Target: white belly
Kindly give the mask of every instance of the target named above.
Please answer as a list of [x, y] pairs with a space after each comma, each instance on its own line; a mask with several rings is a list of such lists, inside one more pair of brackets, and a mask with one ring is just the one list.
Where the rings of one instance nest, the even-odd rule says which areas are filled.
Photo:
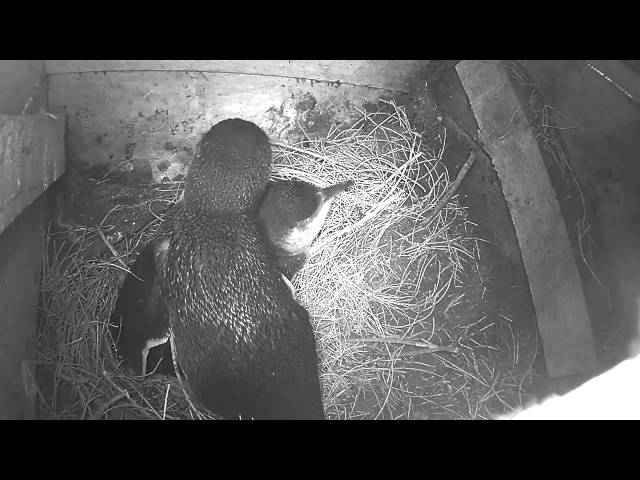
[[309, 247], [322, 228], [331, 206], [333, 199], [323, 202], [316, 212], [308, 221], [300, 223], [294, 227], [287, 233], [286, 237], [280, 240], [281, 246], [284, 249], [291, 255], [296, 255], [301, 253]]

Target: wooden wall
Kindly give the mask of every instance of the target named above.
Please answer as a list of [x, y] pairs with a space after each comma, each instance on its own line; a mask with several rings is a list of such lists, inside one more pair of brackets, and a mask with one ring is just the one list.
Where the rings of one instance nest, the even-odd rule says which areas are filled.
[[[32, 196], [22, 204], [19, 216], [12, 215], [12, 221], [0, 235], [0, 419], [19, 419], [32, 418], [34, 414], [33, 391], [24, 388], [23, 374], [33, 370], [28, 369], [35, 356], [35, 340], [40, 278], [44, 236], [48, 214], [47, 193]], [[40, 60], [27, 60], [23, 61], [3, 60], [0, 64], [0, 114], [11, 115], [31, 114], [37, 112], [41, 106], [46, 106], [46, 80], [44, 76], [44, 62]], [[8, 186], [4, 184], [5, 193]]]
[[49, 100], [52, 108], [61, 108], [68, 116], [67, 156], [70, 164], [87, 167], [106, 166], [115, 170], [136, 173], [136, 177], [145, 182], [173, 179], [184, 173], [191, 158], [192, 150], [200, 135], [218, 121], [228, 117], [242, 117], [263, 127], [274, 141], [287, 140], [307, 108], [315, 102], [319, 112], [341, 121], [348, 121], [352, 106], [375, 100], [382, 95], [404, 95], [424, 86], [423, 72], [428, 61], [416, 60], [334, 61], [280, 61], [274, 60], [240, 61], [221, 60], [201, 61], [112, 60], [108, 61], [87, 60], [79, 61], [48, 60], [45, 71], [49, 74]]

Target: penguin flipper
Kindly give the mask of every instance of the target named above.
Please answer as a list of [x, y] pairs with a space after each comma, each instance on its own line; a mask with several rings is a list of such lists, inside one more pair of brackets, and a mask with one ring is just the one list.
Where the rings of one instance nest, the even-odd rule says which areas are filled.
[[293, 278], [302, 268], [308, 259], [310, 255], [306, 251], [302, 251], [304, 252], [294, 255], [277, 255], [276, 262], [277, 260], [278, 269], [286, 276], [288, 280], [293, 280]]

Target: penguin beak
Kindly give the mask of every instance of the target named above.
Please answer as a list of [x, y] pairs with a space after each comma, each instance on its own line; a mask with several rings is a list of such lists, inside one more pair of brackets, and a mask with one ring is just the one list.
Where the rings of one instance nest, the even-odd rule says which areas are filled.
[[352, 180], [347, 180], [349, 181], [344, 182], [322, 189], [322, 192], [326, 200], [329, 200], [342, 193], [355, 184]]

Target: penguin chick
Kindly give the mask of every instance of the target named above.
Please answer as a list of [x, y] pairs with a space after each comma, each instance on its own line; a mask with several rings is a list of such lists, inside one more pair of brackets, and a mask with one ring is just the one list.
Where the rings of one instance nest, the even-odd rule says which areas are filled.
[[116, 346], [116, 352], [127, 370], [134, 375], [144, 375], [151, 372], [175, 376], [170, 350], [166, 347], [169, 333], [169, 318], [165, 303], [160, 293], [160, 276], [165, 262], [166, 254], [169, 245], [170, 227], [174, 218], [180, 216], [184, 208], [181, 203], [171, 209], [155, 236], [143, 249], [134, 262], [120, 289], [115, 306], [110, 318], [110, 330]]
[[333, 201], [336, 197], [353, 185], [353, 181], [349, 180], [326, 188], [320, 188], [312, 184], [299, 180], [282, 180], [268, 183], [260, 203], [258, 214], [268, 240], [274, 247], [274, 251], [277, 256], [283, 272], [290, 278], [301, 268], [308, 257], [308, 251], [313, 241], [319, 233], [323, 226]]

